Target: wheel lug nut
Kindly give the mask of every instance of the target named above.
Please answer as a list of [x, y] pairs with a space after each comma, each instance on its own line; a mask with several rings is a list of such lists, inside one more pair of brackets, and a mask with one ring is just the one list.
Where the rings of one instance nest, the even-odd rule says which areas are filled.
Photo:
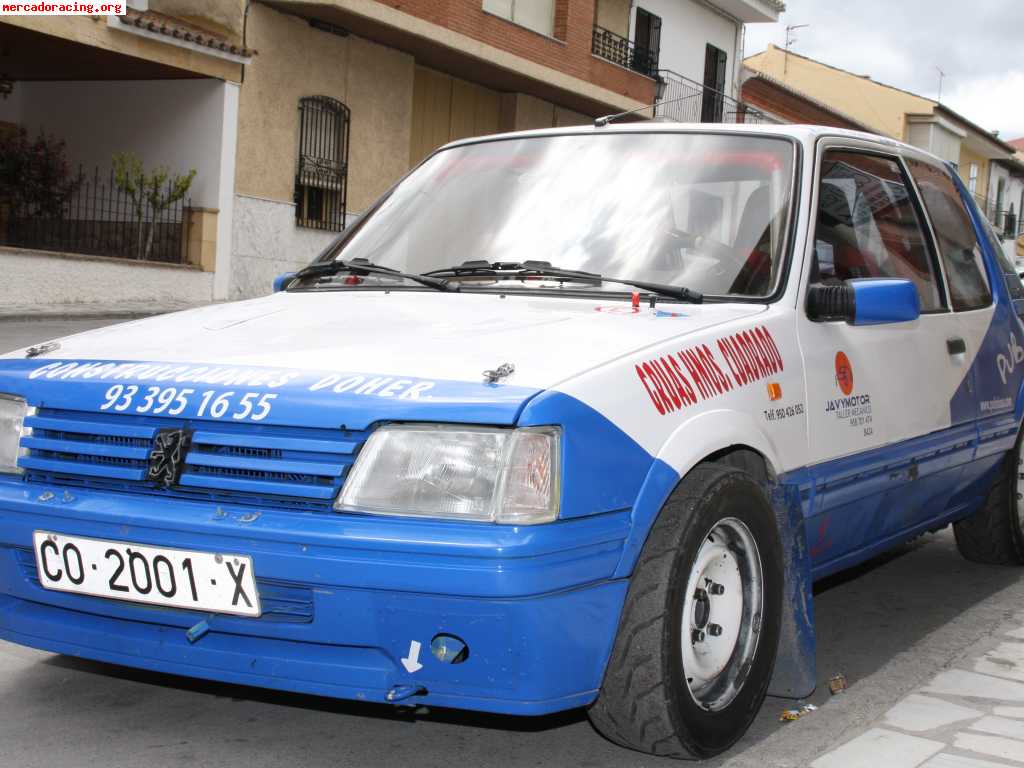
[[723, 630], [721, 626], [714, 623], [708, 624], [708, 631], [713, 637], [717, 637], [721, 635]]
[[718, 596], [724, 594], [725, 590], [724, 585], [717, 583], [712, 583], [709, 588], [710, 595]]
[[691, 638], [694, 644], [703, 642], [705, 638], [705, 633], [701, 630], [693, 630]]
[[706, 601], [708, 597], [706, 590], [698, 587], [694, 593], [694, 599], [698, 601]]

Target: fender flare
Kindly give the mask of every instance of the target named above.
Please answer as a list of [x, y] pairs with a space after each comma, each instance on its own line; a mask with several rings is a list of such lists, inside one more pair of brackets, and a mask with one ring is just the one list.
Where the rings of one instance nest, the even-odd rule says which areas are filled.
[[747, 447], [760, 453], [768, 464], [769, 473], [773, 475], [779, 466], [778, 452], [770, 438], [750, 414], [732, 410], [714, 410], [702, 413], [678, 426], [662, 447], [644, 481], [633, 507], [630, 533], [623, 546], [623, 551], [614, 577], [626, 577], [631, 574], [656, 518], [670, 495], [683, 477], [694, 467], [710, 455], [733, 446]]
[[680, 481], [692, 468], [709, 456], [721, 450], [736, 446], [755, 450], [764, 458], [772, 481], [767, 490], [782, 543], [784, 576], [783, 613], [774, 673], [769, 688], [770, 695], [791, 698], [808, 697], [816, 687], [816, 638], [814, 626], [811, 566], [799, 490], [796, 486], [773, 481], [780, 466], [777, 448], [751, 414], [735, 411], [717, 410], [703, 413], [679, 426], [656, 457], [634, 504], [632, 525], [615, 576], [626, 579], [631, 573], [657, 516]]

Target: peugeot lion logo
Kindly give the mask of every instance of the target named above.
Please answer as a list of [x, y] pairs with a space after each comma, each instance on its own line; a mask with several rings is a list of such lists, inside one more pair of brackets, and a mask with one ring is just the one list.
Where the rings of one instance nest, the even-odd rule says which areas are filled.
[[180, 477], [191, 441], [191, 433], [185, 429], [160, 430], [155, 437], [153, 447], [149, 455], [149, 464], [147, 474], [147, 480], [154, 482], [160, 487], [168, 488], [177, 483]]

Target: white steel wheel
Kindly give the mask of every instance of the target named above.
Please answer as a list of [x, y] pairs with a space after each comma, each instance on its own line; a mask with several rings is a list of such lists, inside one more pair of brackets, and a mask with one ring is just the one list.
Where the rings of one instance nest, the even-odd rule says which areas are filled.
[[757, 714], [770, 682], [780, 634], [784, 577], [782, 546], [774, 512], [760, 480], [743, 470], [707, 462], [690, 471], [667, 500], [649, 534], [634, 568], [613, 647], [599, 694], [588, 713], [597, 730], [616, 743], [652, 754], [684, 758], [705, 758], [721, 753], [740, 738]]
[[682, 613], [681, 651], [686, 685], [695, 702], [703, 709], [714, 712], [727, 707], [742, 688], [756, 652], [763, 609], [763, 570], [757, 544], [749, 528], [737, 518], [727, 518], [718, 522], [704, 538], [689, 574]]

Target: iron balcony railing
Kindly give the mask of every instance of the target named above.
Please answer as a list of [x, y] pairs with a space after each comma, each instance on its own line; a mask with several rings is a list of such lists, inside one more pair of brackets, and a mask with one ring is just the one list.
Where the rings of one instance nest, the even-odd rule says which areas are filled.
[[660, 70], [658, 74], [659, 84], [658, 104], [655, 108], [655, 116], [678, 122], [705, 123], [775, 123], [779, 122], [764, 113], [713, 88], [706, 86], [670, 70]]
[[987, 197], [977, 193], [971, 193], [982, 213], [988, 218], [994, 229], [1005, 239], [1015, 239], [1024, 235], [1024, 221], [1017, 210], [1001, 208], [999, 202], [995, 198]]
[[[97, 168], [89, 175], [80, 167], [68, 197], [53, 206], [43, 207], [26, 202], [10, 203], [0, 211], [0, 244], [37, 250], [64, 252], [171, 263], [180, 263], [187, 260], [185, 231], [189, 201], [183, 198], [156, 212], [146, 205], [141, 212], [128, 194], [116, 184], [113, 171], [103, 173]], [[165, 195], [170, 196], [172, 184], [169, 180]]]
[[659, 50], [637, 45], [636, 43], [609, 30], [595, 25], [593, 29], [592, 42], [592, 50], [593, 54], [626, 68], [637, 72], [655, 80], [658, 74]]

